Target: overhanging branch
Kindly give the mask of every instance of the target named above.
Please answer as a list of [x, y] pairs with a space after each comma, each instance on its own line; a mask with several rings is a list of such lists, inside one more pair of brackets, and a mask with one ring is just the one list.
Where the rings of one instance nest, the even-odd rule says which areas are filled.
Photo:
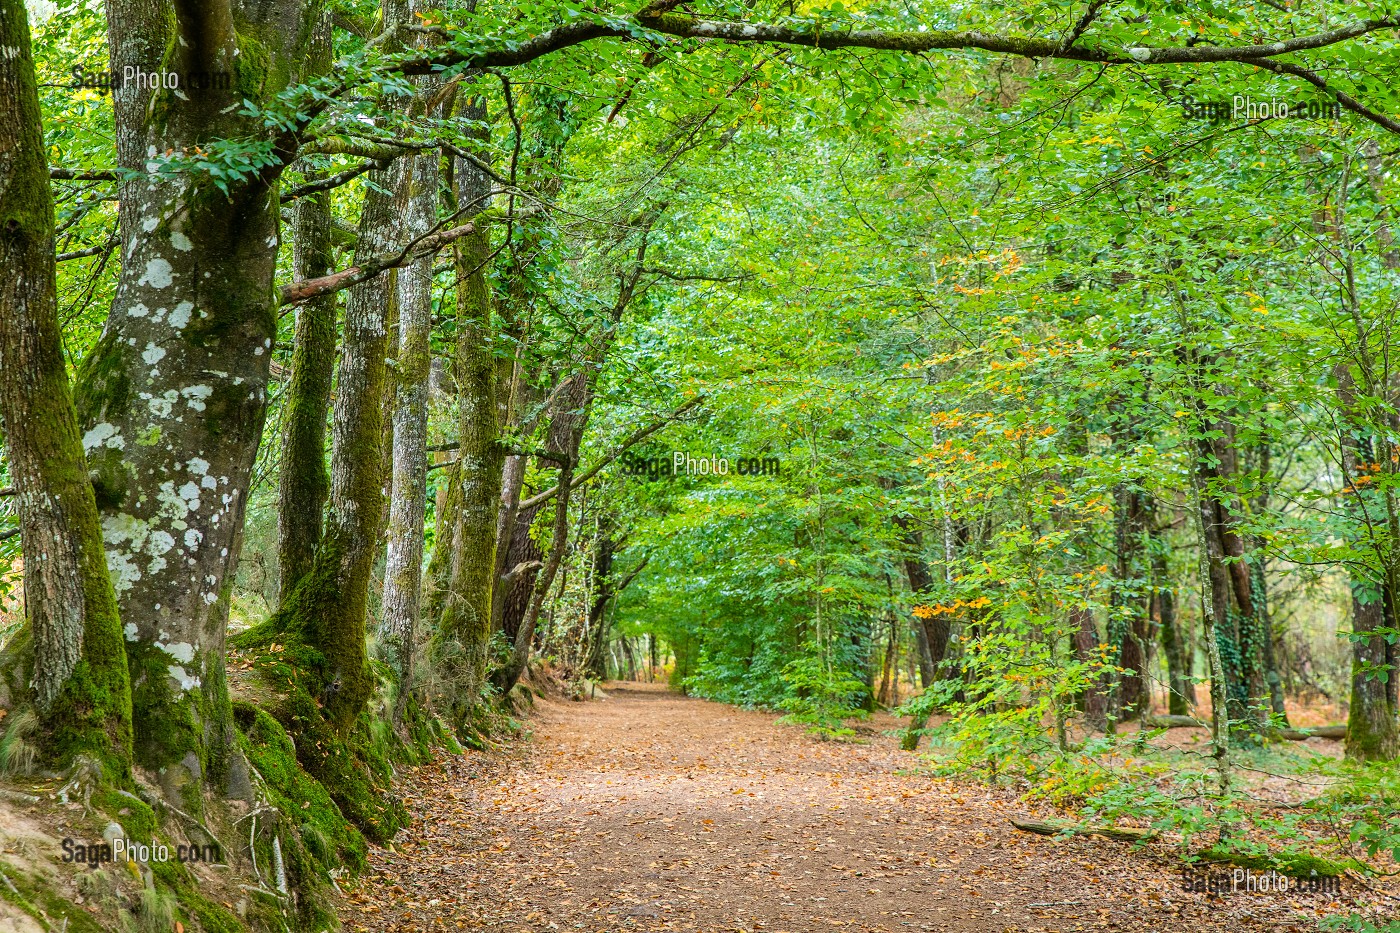
[[[665, 418], [654, 422], [630, 435], [604, 459], [573, 479], [570, 485], [571, 489], [586, 483], [635, 444], [655, 433], [704, 401], [705, 395], [698, 395], [680, 406]], [[555, 486], [521, 502], [518, 508], [522, 511], [550, 500], [558, 494], [559, 487]]]

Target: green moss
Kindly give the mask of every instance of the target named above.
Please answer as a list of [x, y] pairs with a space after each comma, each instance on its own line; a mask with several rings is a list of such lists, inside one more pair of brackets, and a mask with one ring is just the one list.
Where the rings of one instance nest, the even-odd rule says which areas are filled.
[[42, 928], [54, 930], [63, 929], [71, 933], [106, 933], [103, 926], [82, 908], [67, 901], [59, 894], [51, 882], [39, 876], [24, 874], [7, 863], [4, 867], [4, 874], [13, 886], [0, 884], [0, 897], [40, 923]]
[[1273, 853], [1265, 851], [1257, 852], [1243, 852], [1216, 846], [1197, 854], [1197, 858], [1206, 862], [1231, 864], [1257, 871], [1274, 871], [1290, 877], [1339, 877], [1350, 871], [1360, 871], [1363, 867], [1353, 859], [1347, 859], [1337, 862], [1305, 852], [1289, 851]]
[[152, 861], [149, 866], [156, 881], [174, 896], [177, 907], [176, 918], [184, 920], [186, 929], [190, 929], [193, 921], [206, 933], [246, 933], [247, 927], [237, 915], [201, 894], [198, 878], [185, 866], [175, 860], [162, 862]]
[[122, 826], [128, 838], [147, 844], [153, 843], [158, 827], [158, 819], [153, 809], [147, 804], [129, 793], [121, 793], [111, 788], [105, 788], [94, 794], [92, 801], [93, 805]]
[[[235, 715], [240, 728], [240, 744], [253, 767], [262, 778], [270, 801], [280, 812], [276, 825], [290, 886], [298, 892], [297, 911], [303, 929], [317, 929], [336, 925], [327, 872], [344, 865], [354, 871], [364, 870], [367, 848], [362, 834], [351, 824], [323, 785], [299, 766], [296, 743], [272, 716], [252, 704], [241, 701], [235, 704]], [[270, 839], [263, 844], [259, 861], [271, 865]]]

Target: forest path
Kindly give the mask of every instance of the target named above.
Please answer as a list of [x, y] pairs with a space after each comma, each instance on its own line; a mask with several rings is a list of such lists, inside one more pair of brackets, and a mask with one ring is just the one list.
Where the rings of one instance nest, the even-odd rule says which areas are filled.
[[898, 771], [918, 763], [888, 735], [865, 735], [859, 743], [816, 742], [794, 727], [775, 725], [775, 716], [678, 696], [657, 685], [613, 684], [606, 699], [587, 703], [541, 702], [531, 723], [535, 740], [516, 754], [451, 756], [415, 771], [403, 786], [416, 821], [391, 850], [375, 850], [370, 871], [351, 891], [343, 915], [347, 931], [484, 930], [505, 933], [584, 930], [593, 933], [676, 930], [702, 933], [964, 931], [979, 933], [1091, 930], [1158, 931], [1299, 930], [1289, 920], [1325, 904], [1313, 896], [1226, 895], [1222, 900], [1182, 892], [1179, 868], [1120, 844], [1087, 838], [1061, 840], [1023, 834], [1007, 823], [1024, 810], [1011, 796]]

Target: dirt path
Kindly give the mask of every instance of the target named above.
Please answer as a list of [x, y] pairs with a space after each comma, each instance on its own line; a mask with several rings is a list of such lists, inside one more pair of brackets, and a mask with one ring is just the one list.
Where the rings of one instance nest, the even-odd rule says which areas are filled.
[[606, 700], [584, 704], [542, 703], [532, 723], [536, 741], [518, 757], [460, 756], [418, 770], [406, 788], [417, 819], [393, 851], [380, 850], [343, 912], [347, 930], [617, 931], [790, 931], [976, 931], [1210, 931], [1311, 929], [1291, 919], [1341, 908], [1329, 896], [1232, 894], [1213, 900], [1183, 891], [1178, 868], [1115, 843], [1089, 839], [1058, 840], [1019, 833], [1006, 820], [1025, 811], [1011, 798], [921, 776], [896, 773], [917, 763], [888, 736], [868, 736], [863, 743], [819, 743], [763, 714], [676, 696], [656, 687], [614, 685]]

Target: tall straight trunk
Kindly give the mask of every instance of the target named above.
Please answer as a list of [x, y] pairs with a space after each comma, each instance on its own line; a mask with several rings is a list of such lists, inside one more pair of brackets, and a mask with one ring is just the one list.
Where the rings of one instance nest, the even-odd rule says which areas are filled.
[[104, 528], [107, 557], [128, 643], [136, 760], [160, 775], [165, 794], [196, 814], [203, 806], [198, 790], [239, 774], [225, 670], [225, 629], [252, 467], [263, 430], [277, 300], [275, 286], [279, 214], [275, 169], [226, 182], [196, 171], [156, 175], [158, 153], [195, 151], [212, 139], [267, 140], [277, 133], [243, 103], [266, 104], [282, 91], [305, 50], [315, 18], [304, 0], [276, 0], [254, 5], [185, 6], [170, 0], [113, 0], [106, 4], [111, 71], [228, 74], [228, 86], [186, 90], [154, 89], [142, 82], [125, 82], [113, 93], [117, 165], [126, 174], [120, 184], [121, 267], [114, 303], [99, 342], [80, 370], [76, 403]]
[[1256, 541], [1252, 549], [1256, 560], [1250, 565], [1255, 599], [1255, 613], [1261, 640], [1262, 663], [1271, 713], [1287, 726], [1288, 718], [1283, 680], [1280, 670], [1278, 640], [1270, 614], [1267, 593], [1268, 560], [1263, 553], [1262, 541]]
[[892, 616], [889, 620], [887, 644], [882, 663], [881, 677], [876, 699], [878, 704], [885, 707], [897, 704], [898, 654], [898, 624]]
[[[338, 293], [334, 292], [305, 301], [297, 307], [292, 362], [292, 375], [284, 411], [278, 493], [279, 571], [279, 601], [287, 599], [296, 583], [310, 571], [323, 533], [323, 513], [331, 485], [325, 464], [327, 415], [330, 405], [337, 341]], [[292, 276], [298, 281], [321, 277], [335, 271], [335, 254], [331, 233], [330, 193], [324, 192], [301, 198], [296, 204], [293, 225]], [[329, 72], [331, 65], [331, 40], [329, 15], [323, 15], [313, 31], [304, 79]]]
[[[1086, 607], [1076, 607], [1070, 611], [1069, 619], [1072, 626], [1072, 641], [1076, 657], [1081, 663], [1092, 664], [1101, 660], [1103, 642], [1091, 610]], [[1106, 730], [1110, 724], [1109, 707], [1110, 695], [1102, 676], [1096, 676], [1084, 692], [1081, 701], [1087, 725], [1093, 730]]]
[[[1192, 401], [1198, 417], [1193, 484], [1198, 500], [1196, 504], [1204, 550], [1206, 594], [1225, 681], [1224, 686], [1230, 728], [1241, 737], [1255, 737], [1261, 726], [1259, 710], [1268, 706], [1261, 647], [1263, 633], [1259, 628], [1250, 570], [1246, 558], [1244, 540], [1238, 530], [1239, 499], [1237, 492], [1238, 459], [1234, 425], [1208, 413], [1199, 398]], [[1205, 392], [1203, 360], [1194, 355], [1188, 361], [1198, 382], [1196, 392]]]
[[[457, 302], [458, 315], [457, 376], [459, 395], [459, 464], [460, 504], [450, 582], [436, 650], [446, 693], [444, 706], [461, 725], [482, 697], [492, 630], [492, 606], [496, 563], [498, 511], [505, 454], [500, 432], [492, 305], [487, 266], [490, 259], [490, 235], [483, 229], [456, 242]], [[454, 167], [458, 208], [474, 213], [487, 208], [491, 179], [473, 165], [459, 158]], [[461, 108], [464, 119], [484, 121], [486, 114], [485, 104], [478, 99]]]
[[[1346, 746], [1347, 757], [1364, 761], [1394, 759], [1400, 752], [1400, 721], [1397, 717], [1398, 710], [1388, 683], [1396, 677], [1394, 650], [1385, 637], [1386, 619], [1385, 580], [1353, 568], [1350, 583], [1352, 602], [1352, 660], [1350, 702]], [[1354, 422], [1357, 409], [1357, 390], [1348, 365], [1340, 363], [1334, 368], [1339, 404], [1344, 418], [1340, 448], [1347, 508], [1361, 520], [1365, 510], [1362, 487], [1367, 465], [1375, 461], [1371, 441]]]
[[[1363, 761], [1394, 759], [1400, 752], [1400, 728], [1397, 723], [1400, 701], [1400, 646], [1385, 634], [1396, 627], [1396, 597], [1400, 587], [1400, 513], [1393, 487], [1396, 451], [1393, 438], [1399, 426], [1393, 413], [1384, 418], [1381, 425], [1370, 424], [1359, 399], [1352, 366], [1364, 381], [1359, 392], [1370, 398], [1395, 398], [1394, 379], [1372, 345], [1371, 325], [1364, 319], [1359, 298], [1351, 243], [1345, 222], [1349, 176], [1344, 175], [1338, 200], [1335, 232], [1344, 261], [1335, 278], [1341, 283], [1341, 304], [1353, 324], [1355, 357], [1341, 360], [1333, 367], [1342, 426], [1339, 446], [1346, 508], [1366, 529], [1367, 545], [1376, 558], [1374, 567], [1355, 567], [1351, 570], [1352, 614], [1352, 668], [1346, 756]], [[1390, 208], [1385, 199], [1381, 156], [1374, 143], [1363, 146], [1362, 155], [1368, 182], [1382, 207], [1375, 238], [1386, 270], [1400, 269], [1400, 255], [1390, 230]], [[1371, 478], [1387, 480], [1379, 494], [1368, 498], [1362, 486], [1368, 481], [1363, 465], [1377, 472]]]
[[1143, 583], [1143, 567], [1140, 559], [1145, 519], [1142, 492], [1124, 483], [1115, 488], [1115, 525], [1114, 542], [1116, 554], [1115, 575], [1118, 583], [1111, 596], [1109, 641], [1117, 653], [1117, 664], [1124, 672], [1118, 677], [1109, 711], [1116, 721], [1128, 721], [1144, 715], [1150, 702], [1148, 669], [1151, 659], [1150, 646], [1156, 641], [1147, 600], [1140, 595]]
[[[894, 516], [894, 522], [901, 530], [902, 560], [908, 585], [916, 600], [932, 590], [933, 578], [923, 554], [924, 537], [907, 516]], [[939, 668], [946, 657], [950, 633], [948, 617], [941, 615], [927, 618], [915, 617], [915, 625], [920, 631], [920, 674], [923, 686], [927, 687], [938, 678]]]
[[1146, 500], [1144, 522], [1146, 531], [1151, 587], [1151, 614], [1157, 624], [1168, 673], [1168, 712], [1172, 715], [1188, 715], [1197, 702], [1193, 680], [1193, 651], [1191, 638], [1176, 610], [1175, 593], [1172, 587], [1166, 558], [1167, 546], [1157, 522], [1155, 504], [1149, 496]]
[[1221, 665], [1219, 672], [1212, 670], [1212, 678], [1224, 677], [1219, 690], [1212, 684], [1212, 696], [1221, 695], [1227, 704], [1224, 713], [1232, 730], [1241, 733], [1253, 732], [1249, 727], [1254, 720], [1251, 712], [1248, 682], [1243, 672], [1243, 655], [1247, 649], [1231, 599], [1231, 575], [1226, 563], [1227, 554], [1223, 530], [1227, 522], [1218, 493], [1210, 488], [1220, 480], [1215, 467], [1213, 445], [1206, 441], [1200, 444], [1196, 466], [1199, 513], [1210, 624], [1212, 629], [1209, 636], [1218, 648]]
[[131, 767], [131, 694], [120, 619], [104, 555], [101, 526], [87, 468], [67, 374], [58, 321], [54, 253], [54, 215], [25, 0], [0, 0], [0, 119], [0, 420], [4, 428], [12, 478], [18, 494], [26, 618], [32, 638], [32, 696], [46, 731], [45, 757], [62, 766], [76, 753], [95, 755], [105, 762], [111, 778], [126, 779]]
[[[348, 734], [372, 689], [366, 654], [368, 597], [384, 503], [382, 445], [388, 335], [386, 319], [392, 298], [393, 277], [385, 273], [350, 288], [345, 311], [343, 346], [332, 424], [331, 490], [324, 535], [310, 572], [290, 592], [267, 627], [271, 632], [294, 635], [321, 656], [303, 671], [307, 689], [319, 700], [324, 717], [340, 735]], [[402, 161], [374, 175], [375, 187], [367, 189], [360, 222], [357, 257], [385, 253], [399, 241]]]
[[[311, 568], [282, 599], [273, 617], [240, 637], [240, 643], [254, 648], [279, 641], [294, 665], [296, 680], [274, 712], [297, 735], [296, 752], [302, 766], [325, 787], [346, 816], [375, 841], [387, 840], [402, 822], [402, 811], [383, 788], [376, 787], [349, 740], [374, 688], [366, 647], [369, 594], [378, 548], [384, 504], [383, 424], [388, 342], [387, 319], [393, 299], [393, 276], [385, 273], [350, 288], [344, 316], [343, 348], [332, 421], [331, 485], [324, 532]], [[402, 210], [400, 162], [375, 174], [362, 208], [356, 258], [383, 253], [398, 242], [397, 229]]]
[[1191, 471], [1192, 485], [1197, 507], [1195, 512], [1199, 543], [1198, 573], [1201, 585], [1203, 626], [1212, 626], [1213, 632], [1206, 632], [1207, 655], [1211, 686], [1210, 693], [1212, 704], [1212, 755], [1215, 759], [1219, 792], [1223, 798], [1228, 792], [1231, 780], [1229, 750], [1231, 729], [1228, 692], [1228, 677], [1222, 652], [1224, 642], [1220, 634], [1229, 623], [1228, 587], [1221, 564], [1222, 552], [1218, 537], [1211, 530], [1211, 524], [1218, 517], [1207, 487], [1206, 464], [1198, 464]]
[[[297, 308], [291, 378], [285, 412], [281, 448], [278, 521], [279, 539], [279, 601], [289, 596], [296, 584], [310, 571], [323, 531], [323, 514], [331, 483], [325, 464], [327, 415], [330, 405], [337, 341], [337, 293], [331, 293], [305, 302]], [[327, 275], [334, 270], [334, 253], [331, 245], [329, 195], [324, 193], [304, 198], [297, 205], [294, 225], [293, 274], [297, 280]]]
[[421, 616], [427, 625], [435, 628], [443, 616], [451, 583], [453, 556], [456, 552], [456, 535], [458, 531], [461, 498], [460, 463], [454, 459], [446, 468], [446, 476], [436, 498], [433, 525], [434, 538], [433, 547], [424, 573]]
[[[395, 722], [401, 721], [413, 684], [417, 625], [421, 606], [423, 543], [426, 506], [427, 437], [432, 318], [432, 259], [428, 256], [400, 272], [399, 285], [398, 389], [393, 417], [392, 474], [381, 639], [400, 686], [394, 713]], [[435, 220], [439, 162], [436, 152], [416, 157], [408, 171], [407, 240], [428, 232]]]

